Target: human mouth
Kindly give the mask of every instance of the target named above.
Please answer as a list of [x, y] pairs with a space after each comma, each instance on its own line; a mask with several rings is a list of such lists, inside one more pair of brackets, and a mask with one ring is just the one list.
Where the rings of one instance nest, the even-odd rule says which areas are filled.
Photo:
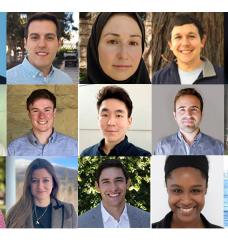
[[119, 193], [112, 193], [114, 194], [111, 193], [106, 194], [111, 198], [116, 198], [121, 194]]
[[48, 52], [40, 51], [36, 52], [36, 55], [41, 56], [47, 56], [48, 54]]
[[185, 216], [187, 216], [191, 215], [194, 211], [196, 207], [190, 207], [188, 208], [184, 207], [180, 207], [178, 208], [180, 213]]
[[191, 54], [190, 53], [194, 50], [180, 50], [181, 53], [185, 55]]
[[128, 69], [132, 67], [132, 65], [128, 64], [116, 64], [112, 65], [114, 68], [121, 69]]
[[43, 125], [47, 124], [49, 122], [47, 121], [37, 121], [38, 124]]

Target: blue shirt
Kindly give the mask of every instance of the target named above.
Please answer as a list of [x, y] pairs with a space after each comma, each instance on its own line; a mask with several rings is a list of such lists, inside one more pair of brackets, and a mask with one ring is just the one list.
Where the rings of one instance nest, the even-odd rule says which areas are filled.
[[107, 154], [103, 151], [102, 147], [103, 148], [105, 141], [103, 138], [100, 142], [101, 143], [99, 143], [88, 148], [83, 151], [80, 156], [151, 156], [151, 153], [134, 145], [133, 144], [128, 142], [128, 139], [126, 135], [123, 141], [122, 141], [118, 144], [111, 150], [109, 154]]
[[49, 138], [47, 144], [40, 144], [38, 140], [35, 136], [32, 131], [31, 132], [23, 136], [12, 141], [8, 146], [8, 156], [77, 156], [77, 141], [74, 139], [68, 136], [62, 134], [55, 131], [54, 130], [52, 134]]
[[20, 64], [8, 70], [7, 71], [6, 75], [7, 79], [7, 84], [73, 84], [72, 80], [67, 74], [60, 70], [52, 66], [52, 68], [48, 76], [44, 77], [42, 72], [31, 64], [27, 59], [28, 58], [24, 58], [23, 62]]
[[185, 141], [180, 132], [176, 133], [163, 139], [157, 144], [154, 154], [157, 155], [223, 155], [224, 153], [224, 146], [222, 142], [207, 135], [201, 132], [195, 137], [193, 144], [189, 146]]

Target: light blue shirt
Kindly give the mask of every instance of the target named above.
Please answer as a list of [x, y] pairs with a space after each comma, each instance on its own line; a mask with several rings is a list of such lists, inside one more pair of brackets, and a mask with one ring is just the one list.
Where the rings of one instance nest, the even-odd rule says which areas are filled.
[[157, 155], [223, 155], [224, 153], [224, 144], [220, 141], [209, 136], [201, 132], [199, 132], [197, 136], [196, 136], [192, 145], [187, 144], [179, 131], [178, 133], [174, 134], [163, 139], [157, 144], [154, 154]]
[[60, 70], [52, 66], [52, 68], [48, 76], [44, 77], [42, 72], [31, 64], [27, 59], [28, 58], [24, 58], [23, 62], [20, 64], [8, 70], [7, 71], [6, 75], [7, 79], [7, 84], [73, 84], [72, 80], [67, 74]]
[[40, 144], [38, 140], [35, 136], [31, 130], [29, 133], [23, 136], [12, 141], [8, 146], [8, 156], [76, 156], [78, 155], [78, 151], [77, 142], [76, 140], [68, 136], [62, 134], [55, 131], [54, 130], [52, 134], [49, 138], [47, 144]]

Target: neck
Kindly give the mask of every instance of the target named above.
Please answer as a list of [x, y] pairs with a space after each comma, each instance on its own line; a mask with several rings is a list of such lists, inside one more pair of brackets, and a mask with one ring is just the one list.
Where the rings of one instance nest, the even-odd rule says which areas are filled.
[[104, 207], [109, 214], [118, 221], [120, 220], [120, 217], [124, 209], [125, 205], [125, 200], [124, 202], [117, 206], [105, 206], [107, 205], [103, 202], [102, 202]]
[[179, 68], [183, 71], [184, 71], [188, 72], [193, 71], [198, 68], [202, 65], [203, 61], [199, 58], [199, 60], [198, 58], [196, 62], [195, 60], [192, 64], [192, 62], [188, 63], [177, 61], [178, 68]]
[[196, 129], [192, 132], [191, 133], [185, 132], [184, 132], [181, 130], [180, 129], [181, 134], [188, 145], [192, 145], [195, 139], [195, 138], [198, 134], [200, 130], [198, 127], [197, 129]]
[[50, 198], [46, 198], [48, 199], [40, 199], [42, 200], [38, 199], [34, 199], [34, 204], [39, 207], [47, 207], [50, 203]]
[[38, 140], [40, 144], [47, 144], [48, 142], [48, 140], [51, 135], [53, 131], [51, 128], [49, 131], [43, 132], [39, 132], [34, 129], [33, 128], [33, 132], [34, 134]]
[[171, 228], [204, 228], [204, 225], [202, 221], [200, 216], [196, 219], [194, 221], [188, 222], [184, 222], [179, 220], [179, 218], [178, 220], [174, 214], [173, 215], [171, 223]]
[[103, 148], [102, 146], [103, 151], [107, 154], [109, 154], [112, 149], [118, 144], [122, 141], [123, 141], [125, 137], [124, 135], [124, 138], [120, 139], [119, 141], [113, 142], [109, 142], [109, 141], [105, 139], [104, 144]]

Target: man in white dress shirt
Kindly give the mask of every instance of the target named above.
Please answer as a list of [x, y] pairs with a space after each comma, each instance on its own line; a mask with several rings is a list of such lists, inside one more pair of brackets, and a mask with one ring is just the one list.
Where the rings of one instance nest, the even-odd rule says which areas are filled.
[[150, 214], [138, 208], [132, 206], [126, 203], [125, 198], [126, 192], [130, 185], [130, 179], [128, 173], [125, 168], [119, 160], [115, 160], [104, 160], [98, 168], [95, 179], [96, 179], [95, 183], [97, 191], [100, 193], [102, 201], [98, 206], [79, 216], [79, 228], [150, 228]]

